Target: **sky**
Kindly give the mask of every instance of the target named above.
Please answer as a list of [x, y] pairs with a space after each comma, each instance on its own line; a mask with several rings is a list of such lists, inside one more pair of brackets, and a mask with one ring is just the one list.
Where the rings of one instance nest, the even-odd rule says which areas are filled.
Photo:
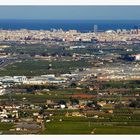
[[140, 6], [0, 6], [0, 19], [36, 19], [55, 20], [140, 20]]

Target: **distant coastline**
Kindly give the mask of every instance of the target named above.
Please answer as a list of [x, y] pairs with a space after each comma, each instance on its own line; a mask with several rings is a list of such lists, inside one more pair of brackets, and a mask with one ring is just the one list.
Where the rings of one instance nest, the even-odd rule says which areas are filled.
[[93, 29], [94, 25], [98, 25], [99, 32], [100, 31], [104, 31], [112, 29], [112, 30], [121, 29], [132, 29], [139, 28], [140, 26], [140, 20], [43, 20], [31, 19], [33, 20], [27, 19], [0, 19], [0, 29], [9, 30], [23, 29], [38, 30], [48, 30], [55, 29], [72, 30], [77, 30], [82, 32], [86, 32], [94, 30]]

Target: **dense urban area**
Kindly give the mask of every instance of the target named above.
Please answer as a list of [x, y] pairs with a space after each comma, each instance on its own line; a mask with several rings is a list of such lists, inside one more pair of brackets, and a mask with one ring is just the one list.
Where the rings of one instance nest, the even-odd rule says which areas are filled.
[[29, 30], [25, 29], [17, 30], [0, 30], [0, 134], [89, 134], [93, 135], [100, 134], [140, 134], [140, 31], [138, 28], [129, 30], [123, 29], [113, 30], [109, 30], [102, 32], [98, 32], [98, 25], [93, 26], [94, 31], [88, 32], [80, 32], [76, 30], [71, 30], [65, 31], [61, 29], [43, 30]]

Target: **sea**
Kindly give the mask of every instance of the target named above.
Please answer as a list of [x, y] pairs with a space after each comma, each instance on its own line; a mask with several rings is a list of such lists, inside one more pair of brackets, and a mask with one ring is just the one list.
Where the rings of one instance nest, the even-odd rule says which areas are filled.
[[97, 25], [99, 33], [101, 31], [111, 30], [124, 29], [138, 29], [140, 26], [140, 20], [27, 20], [21, 19], [23, 20], [12, 19], [8, 19], [10, 20], [0, 20], [0, 29], [9, 30], [25, 29], [36, 30], [50, 30], [54, 29], [71, 30], [77, 30], [81, 32], [90, 32], [94, 30], [94, 25]]

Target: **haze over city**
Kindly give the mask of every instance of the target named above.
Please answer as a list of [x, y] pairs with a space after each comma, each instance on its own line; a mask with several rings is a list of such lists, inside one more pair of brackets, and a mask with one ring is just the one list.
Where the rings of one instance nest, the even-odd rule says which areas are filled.
[[139, 6], [0, 6], [0, 19], [35, 19], [60, 20], [140, 20], [140, 10]]

